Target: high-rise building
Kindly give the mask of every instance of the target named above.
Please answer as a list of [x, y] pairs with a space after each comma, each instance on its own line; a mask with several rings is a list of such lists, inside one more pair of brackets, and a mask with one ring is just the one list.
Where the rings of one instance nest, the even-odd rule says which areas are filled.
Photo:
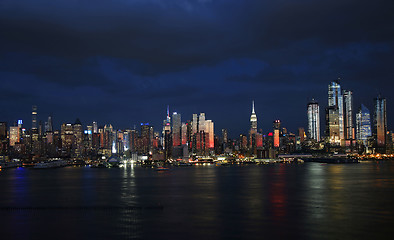
[[45, 129], [47, 133], [48, 132], [53, 132], [53, 127], [52, 116], [48, 116], [47, 129]]
[[350, 139], [350, 140], [355, 138], [354, 134], [353, 117], [353, 104], [352, 91], [344, 90], [343, 89], [344, 113], [344, 121], [345, 135], [345, 139]]
[[250, 119], [251, 127], [250, 131], [252, 133], [250, 134], [257, 133], [257, 117], [255, 112], [254, 101], [252, 101], [252, 111]]
[[313, 99], [312, 100], [310, 103], [309, 102], [307, 107], [308, 123], [308, 135], [309, 139], [312, 139], [316, 141], [320, 141], [320, 121], [319, 106], [317, 102]]
[[362, 104], [357, 114], [356, 115], [356, 139], [360, 141], [365, 147], [367, 144], [368, 137], [372, 135], [371, 131], [370, 112], [366, 107]]
[[[379, 148], [385, 148], [386, 144], [387, 125], [386, 110], [386, 99], [379, 96], [378, 97], [374, 99], [375, 104], [374, 119], [374, 130], [373, 134], [376, 142], [376, 147]], [[383, 149], [379, 150], [383, 152]]]
[[281, 124], [280, 120], [275, 120], [273, 123], [274, 137], [273, 135], [274, 139], [273, 139], [274, 141], [274, 147], [280, 147], [280, 128]]
[[214, 132], [214, 122], [211, 120], [206, 120], [205, 123], [205, 132], [209, 134], [208, 137], [209, 139], [208, 144], [208, 148], [213, 149], [215, 147], [214, 144], [214, 137], [215, 139]]
[[205, 113], [200, 113], [198, 120], [198, 130], [199, 132], [204, 131], [204, 132], [206, 131], [205, 126], [206, 128], [205, 122], [206, 124], [205, 120], [206, 121], [205, 117]]
[[81, 121], [78, 119], [77, 118], [73, 126], [74, 140], [73, 144], [74, 150], [74, 154], [76, 157], [80, 157], [82, 153], [83, 145], [83, 129]]
[[6, 122], [0, 122], [0, 152], [1, 154], [5, 154], [7, 150], [8, 140], [7, 135], [8, 131], [7, 124]]
[[182, 128], [181, 121], [181, 114], [177, 113], [178, 112], [173, 112], [172, 117], [172, 130], [173, 146], [180, 146], [181, 144], [181, 126]]
[[15, 144], [20, 142], [20, 136], [21, 138], [20, 134], [21, 130], [19, 127], [20, 126], [14, 126], [10, 127], [10, 137], [9, 142], [10, 146], [15, 146]]
[[328, 137], [328, 141], [333, 145], [340, 145], [345, 138], [343, 110], [343, 98], [340, 85], [338, 81], [334, 81], [329, 84], [328, 89], [328, 106], [326, 110], [326, 137]]
[[193, 114], [192, 125], [192, 133], [194, 134], [198, 132], [198, 116], [197, 114]]
[[34, 105], [32, 107], [32, 129], [38, 129], [37, 122], [37, 107], [38, 106]]
[[228, 141], [228, 133], [227, 129], [222, 129], [222, 135], [223, 143], [227, 143]]
[[98, 133], [98, 126], [97, 122], [94, 121], [93, 124], [93, 133]]

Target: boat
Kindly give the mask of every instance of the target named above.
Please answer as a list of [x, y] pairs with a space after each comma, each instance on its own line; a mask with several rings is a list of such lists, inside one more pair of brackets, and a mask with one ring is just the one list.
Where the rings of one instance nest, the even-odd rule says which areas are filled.
[[166, 171], [171, 170], [169, 168], [161, 166], [158, 166], [154, 169], [157, 171]]
[[9, 162], [5, 161], [1, 161], [0, 164], [0, 169], [9, 168], [13, 168], [20, 167], [22, 165], [21, 162], [17, 161], [11, 161]]
[[63, 167], [68, 165], [68, 162], [65, 160], [52, 159], [42, 162], [36, 163], [33, 168], [36, 169], [41, 169], [54, 168]]

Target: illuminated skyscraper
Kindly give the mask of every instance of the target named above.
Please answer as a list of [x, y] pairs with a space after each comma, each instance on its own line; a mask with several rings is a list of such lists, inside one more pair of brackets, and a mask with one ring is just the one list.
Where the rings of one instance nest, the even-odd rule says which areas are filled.
[[97, 122], [94, 121], [93, 124], [93, 133], [98, 133], [98, 126]]
[[37, 106], [33, 105], [32, 108], [32, 129], [36, 129], [38, 128], [37, 123]]
[[356, 115], [356, 139], [360, 141], [365, 147], [367, 144], [368, 137], [372, 135], [371, 131], [370, 112], [366, 107], [362, 104], [357, 114]]
[[208, 137], [209, 139], [208, 144], [208, 148], [213, 149], [214, 147], [214, 124], [212, 120], [206, 120], [205, 123], [205, 128], [206, 128], [205, 132], [209, 134]]
[[354, 134], [353, 117], [353, 103], [352, 92], [347, 90], [343, 90], [344, 111], [344, 121], [345, 135], [345, 139], [353, 139], [355, 138]]
[[182, 128], [181, 121], [181, 114], [176, 113], [178, 112], [173, 112], [172, 117], [172, 130], [173, 146], [180, 146], [181, 144], [181, 126]]
[[162, 141], [162, 146], [164, 147], [165, 155], [165, 159], [169, 159], [171, 157], [172, 149], [172, 143], [171, 124], [171, 119], [170, 115], [169, 106], [167, 106], [167, 116], [165, 120], [163, 122]]
[[10, 127], [10, 134], [9, 138], [10, 136], [9, 142], [10, 146], [15, 146], [15, 143], [19, 143], [20, 141], [20, 136], [21, 138], [20, 134], [21, 130], [19, 127], [20, 126], [12, 126], [14, 127]]
[[274, 134], [274, 147], [280, 147], [280, 128], [281, 124], [280, 120], [275, 120], [273, 124]]
[[308, 102], [307, 112], [308, 118], [308, 132], [309, 138], [314, 140], [316, 141], [320, 141], [320, 121], [319, 106], [317, 102], [313, 99], [312, 100], [309, 104]]
[[374, 120], [374, 130], [373, 134], [376, 141], [376, 147], [381, 149], [378, 151], [383, 151], [383, 148], [385, 148], [386, 144], [387, 124], [386, 111], [386, 99], [379, 96], [378, 97], [374, 99], [375, 103]]
[[251, 134], [256, 133], [257, 133], [257, 117], [255, 112], [254, 101], [252, 101], [252, 113], [250, 118], [251, 128]]
[[193, 114], [192, 125], [192, 133], [194, 134], [198, 132], [198, 116], [197, 114]]
[[330, 83], [328, 87], [328, 106], [326, 110], [326, 135], [331, 145], [340, 145], [345, 138], [343, 110], [343, 98], [340, 85], [338, 81]]

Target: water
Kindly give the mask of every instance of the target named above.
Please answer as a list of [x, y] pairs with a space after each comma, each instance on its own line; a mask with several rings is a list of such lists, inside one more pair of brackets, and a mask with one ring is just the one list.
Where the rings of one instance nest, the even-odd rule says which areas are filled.
[[224, 167], [204, 166], [182, 167], [163, 172], [132, 166], [116, 169], [101, 169], [85, 167], [72, 167], [39, 170], [22, 168], [14, 169], [3, 169], [0, 173], [0, 219], [1, 239], [193, 239], [357, 239], [390, 239], [394, 233], [394, 162], [371, 162], [356, 164], [331, 164], [307, 163], [300, 165], [283, 164], [256, 166], [229, 166]]

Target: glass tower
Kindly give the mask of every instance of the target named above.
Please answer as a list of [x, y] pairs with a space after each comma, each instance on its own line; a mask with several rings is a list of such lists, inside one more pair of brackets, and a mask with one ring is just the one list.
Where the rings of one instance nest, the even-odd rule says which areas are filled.
[[379, 96], [373, 100], [375, 100], [374, 122], [374, 135], [376, 142], [377, 147], [385, 147], [386, 141], [387, 124], [386, 111], [386, 99]]
[[356, 139], [362, 142], [365, 147], [367, 144], [368, 137], [372, 135], [371, 131], [370, 112], [366, 107], [362, 104], [357, 114], [356, 115]]
[[318, 103], [313, 99], [312, 100], [310, 103], [308, 103], [307, 113], [308, 117], [308, 132], [309, 138], [318, 141], [320, 141], [320, 124], [319, 107]]

